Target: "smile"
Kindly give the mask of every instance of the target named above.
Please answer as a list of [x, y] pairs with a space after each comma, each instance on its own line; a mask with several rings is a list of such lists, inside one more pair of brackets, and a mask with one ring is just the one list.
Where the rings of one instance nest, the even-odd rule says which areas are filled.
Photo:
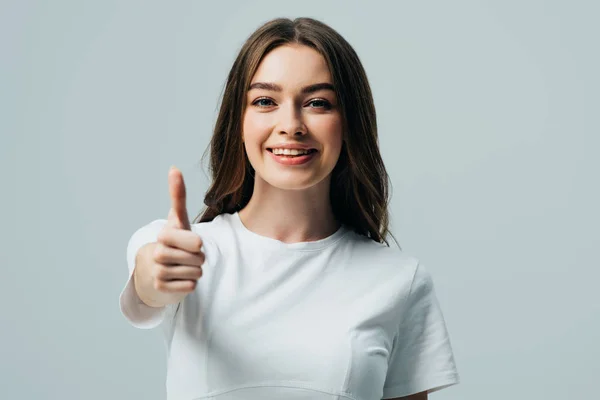
[[318, 153], [316, 149], [288, 149], [268, 148], [267, 150], [271, 157], [277, 162], [284, 165], [298, 165], [305, 164], [314, 159]]

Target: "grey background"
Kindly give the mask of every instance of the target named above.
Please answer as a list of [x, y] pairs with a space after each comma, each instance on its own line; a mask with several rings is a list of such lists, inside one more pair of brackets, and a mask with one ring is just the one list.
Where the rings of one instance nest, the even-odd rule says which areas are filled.
[[135, 330], [120, 315], [117, 298], [127, 278], [125, 252], [128, 239], [137, 228], [157, 218], [165, 218], [168, 210], [167, 171], [172, 163], [182, 170], [188, 186], [188, 208], [193, 217], [200, 209], [208, 183], [199, 160], [209, 139], [225, 77], [243, 40], [262, 23], [276, 16], [314, 16], [331, 25], [348, 39], [364, 62], [375, 95], [383, 155], [393, 181], [392, 228], [405, 251], [420, 258], [432, 272], [451, 336], [463, 383], [431, 396], [436, 399], [556, 399], [593, 397], [597, 387], [600, 330], [599, 271], [599, 108], [598, 3], [590, 1], [404, 1], [400, 2], [266, 1], [244, 2], [62, 1], [2, 1], [0, 8], [0, 171], [2, 182], [1, 276], [2, 323], [0, 333], [0, 399], [164, 399], [165, 353], [158, 331]]

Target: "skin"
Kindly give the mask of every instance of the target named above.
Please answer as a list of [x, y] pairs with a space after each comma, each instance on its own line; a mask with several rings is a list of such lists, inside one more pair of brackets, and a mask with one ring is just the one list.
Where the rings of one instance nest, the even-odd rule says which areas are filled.
[[[330, 174], [338, 161], [342, 145], [342, 129], [343, 123], [335, 92], [331, 89], [333, 81], [325, 60], [317, 51], [303, 45], [287, 45], [279, 47], [268, 53], [261, 63], [252, 80], [247, 96], [247, 107], [243, 119], [243, 138], [247, 155], [256, 172], [253, 196], [246, 207], [238, 214], [247, 228], [258, 234], [288, 243], [317, 240], [333, 234], [339, 227], [339, 222], [335, 220], [329, 199]], [[282, 165], [273, 160], [267, 149], [282, 142], [305, 144], [319, 151], [309, 164], [293, 166]], [[329, 88], [325, 86], [314, 88], [320, 84], [329, 84]], [[315, 90], [306, 90], [312, 86]]]

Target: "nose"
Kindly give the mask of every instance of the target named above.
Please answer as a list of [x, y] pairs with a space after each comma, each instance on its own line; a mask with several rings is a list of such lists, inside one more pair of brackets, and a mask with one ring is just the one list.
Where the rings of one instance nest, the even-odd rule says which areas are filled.
[[307, 134], [307, 129], [303, 119], [302, 113], [300, 109], [293, 104], [288, 104], [288, 106], [280, 108], [280, 115], [279, 123], [276, 131], [280, 134], [292, 135], [293, 136], [299, 135], [301, 136]]

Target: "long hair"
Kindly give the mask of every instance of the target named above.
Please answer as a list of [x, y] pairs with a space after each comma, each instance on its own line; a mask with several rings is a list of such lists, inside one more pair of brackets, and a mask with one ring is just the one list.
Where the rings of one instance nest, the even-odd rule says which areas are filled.
[[343, 120], [343, 143], [340, 156], [331, 176], [330, 199], [335, 217], [357, 233], [389, 246], [386, 237], [391, 234], [388, 229], [389, 179], [379, 149], [375, 109], [372, 94], [365, 71], [359, 58], [354, 50], [342, 36], [326, 24], [310, 18], [299, 18], [295, 19], [277, 18], [262, 25], [244, 43], [229, 73], [210, 145], [210, 164], [209, 171], [213, 181], [204, 198], [206, 207], [195, 219], [200, 222], [210, 221], [222, 213], [232, 213], [245, 207], [252, 195], [254, 186], [254, 171], [245, 152], [242, 140], [242, 122], [246, 104], [246, 94], [254, 74], [265, 55], [277, 47], [288, 44], [299, 44], [308, 46], [319, 52], [327, 62], [333, 81]]

